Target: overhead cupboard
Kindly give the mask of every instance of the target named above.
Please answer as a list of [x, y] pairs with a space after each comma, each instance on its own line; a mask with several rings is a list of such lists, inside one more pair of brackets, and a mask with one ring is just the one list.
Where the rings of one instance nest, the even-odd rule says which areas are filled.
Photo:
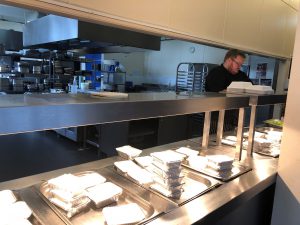
[[73, 18], [75, 17], [81, 20], [119, 27], [172, 38], [176, 38], [194, 42], [212, 44], [218, 46], [239, 48], [246, 51], [279, 58], [291, 58], [293, 50], [293, 46], [297, 21], [298, 0], [257, 0], [249, 2], [242, 2], [237, 0], [205, 1], [196, 1], [192, 0], [184, 1], [174, 0], [152, 1], [151, 4], [147, 0], [125, 2], [120, 0], [116, 0], [108, 2], [103, 0], [86, 2], [81, 0], [72, 1], [64, 0], [56, 0], [14, 1], [8, 0], [3, 3], [34, 8], [44, 12], [62, 15]]

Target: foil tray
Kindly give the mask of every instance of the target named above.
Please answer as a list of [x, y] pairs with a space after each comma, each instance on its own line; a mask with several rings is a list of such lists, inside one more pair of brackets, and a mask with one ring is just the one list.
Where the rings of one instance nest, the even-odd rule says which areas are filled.
[[[48, 182], [43, 182], [43, 183], [35, 185], [35, 190], [51, 209], [51, 210], [55, 212], [60, 219], [66, 224], [79, 225], [91, 225], [106, 224], [102, 211], [103, 208], [97, 208], [91, 201], [89, 204], [83, 211], [69, 218], [64, 210], [58, 207], [50, 202], [47, 197], [49, 193], [46, 192], [50, 189], [46, 188]], [[138, 196], [131, 193], [125, 189], [123, 189], [123, 193], [119, 197], [117, 202], [113, 203], [108, 206], [119, 206], [131, 203], [136, 203], [141, 209], [145, 215], [145, 219], [135, 224], [142, 224], [155, 216], [156, 216], [153, 206], [143, 199]], [[76, 173], [72, 175], [79, 176], [89, 172]], [[99, 174], [103, 176], [101, 173]]]
[[183, 182], [184, 183], [183, 187], [183, 191], [179, 199], [164, 196], [164, 195], [155, 190], [151, 188], [151, 185], [142, 185], [137, 182], [118, 170], [113, 166], [112, 166], [107, 167], [111, 170], [112, 170], [131, 181], [138, 185], [155, 194], [174, 203], [178, 206], [179, 206], [183, 205], [192, 200], [200, 196], [221, 185], [221, 183], [214, 179], [202, 176], [202, 175], [195, 173], [184, 168], [182, 170], [182, 174], [184, 175]]
[[224, 182], [230, 181], [231, 180], [247, 172], [252, 170], [252, 168], [248, 166], [246, 166], [236, 161], [234, 161], [233, 164], [233, 166], [230, 173], [227, 173], [229, 174], [225, 176], [221, 176], [216, 173], [212, 172], [212, 170], [207, 168], [208, 167], [198, 167], [192, 166], [185, 162], [183, 162], [183, 166], [211, 177], [215, 178]]
[[270, 153], [259, 151], [254, 151], [255, 153], [265, 156], [269, 156], [274, 158], [278, 158], [280, 154], [279, 153], [275, 153], [271, 152]]

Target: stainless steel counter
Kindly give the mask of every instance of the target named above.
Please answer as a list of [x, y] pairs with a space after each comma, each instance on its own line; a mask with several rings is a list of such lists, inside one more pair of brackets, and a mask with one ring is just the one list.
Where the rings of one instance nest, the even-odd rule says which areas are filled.
[[[257, 195], [270, 186], [275, 183], [277, 171], [277, 159], [262, 156], [254, 154], [253, 158], [243, 158], [241, 162], [252, 166], [253, 170], [248, 172], [233, 180], [223, 184], [219, 187], [181, 206], [163, 214], [149, 223], [152, 224], [191, 224], [197, 222], [210, 221], [214, 221], [217, 219], [215, 215], [218, 214], [226, 214], [231, 212], [242, 205], [250, 199]], [[53, 171], [32, 176], [11, 181], [0, 183], [0, 189], [20, 189], [29, 186], [65, 173], [75, 173], [88, 170], [97, 170], [112, 164], [117, 158], [115, 157], [110, 158], [80, 165]], [[198, 142], [199, 138], [194, 140], [183, 141], [148, 149], [143, 151], [142, 155], [147, 155], [152, 152], [175, 148], [178, 147], [187, 146], [194, 149], [199, 150], [200, 143]], [[235, 153], [235, 149], [227, 146], [216, 146], [212, 143], [210, 143], [210, 148], [206, 150], [201, 150], [201, 154], [225, 154], [233, 157]], [[54, 221], [48, 221], [48, 224], [58, 224]]]
[[249, 97], [231, 94], [206, 93], [189, 95], [180, 94], [178, 95], [173, 92], [164, 92], [162, 93], [130, 93], [128, 98], [93, 97], [87, 94], [78, 94], [74, 95], [68, 94], [42, 94], [20, 95], [6, 95], [0, 96], [0, 134], [7, 134], [68, 127], [133, 120], [166, 116], [188, 114], [210, 111], [222, 110], [245, 107], [249, 106]]

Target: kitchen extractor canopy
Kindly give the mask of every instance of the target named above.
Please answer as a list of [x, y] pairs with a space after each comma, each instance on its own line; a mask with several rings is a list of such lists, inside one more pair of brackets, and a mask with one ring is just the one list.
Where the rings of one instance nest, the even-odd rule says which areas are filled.
[[79, 20], [53, 15], [48, 15], [25, 24], [23, 34], [23, 44], [25, 48], [44, 48], [52, 50], [72, 50], [84, 49], [88, 51], [113, 52], [127, 52], [144, 49], [155, 50], [160, 50], [160, 37], [142, 33], [92, 23], [80, 21]]

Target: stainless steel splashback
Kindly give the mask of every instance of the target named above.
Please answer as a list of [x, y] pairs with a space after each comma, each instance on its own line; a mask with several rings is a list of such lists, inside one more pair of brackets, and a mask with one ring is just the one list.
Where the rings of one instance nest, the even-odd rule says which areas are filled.
[[[86, 49], [91, 51], [96, 50], [102, 52], [117, 52], [132, 51], [140, 49], [160, 50], [160, 37], [122, 29], [85, 22], [74, 19], [53, 15], [49, 15], [33, 21], [24, 25], [23, 43], [26, 48], [44, 48], [56, 50]], [[128, 49], [128, 46], [133, 47], [138, 49]], [[108, 48], [113, 47], [111, 50]]]

